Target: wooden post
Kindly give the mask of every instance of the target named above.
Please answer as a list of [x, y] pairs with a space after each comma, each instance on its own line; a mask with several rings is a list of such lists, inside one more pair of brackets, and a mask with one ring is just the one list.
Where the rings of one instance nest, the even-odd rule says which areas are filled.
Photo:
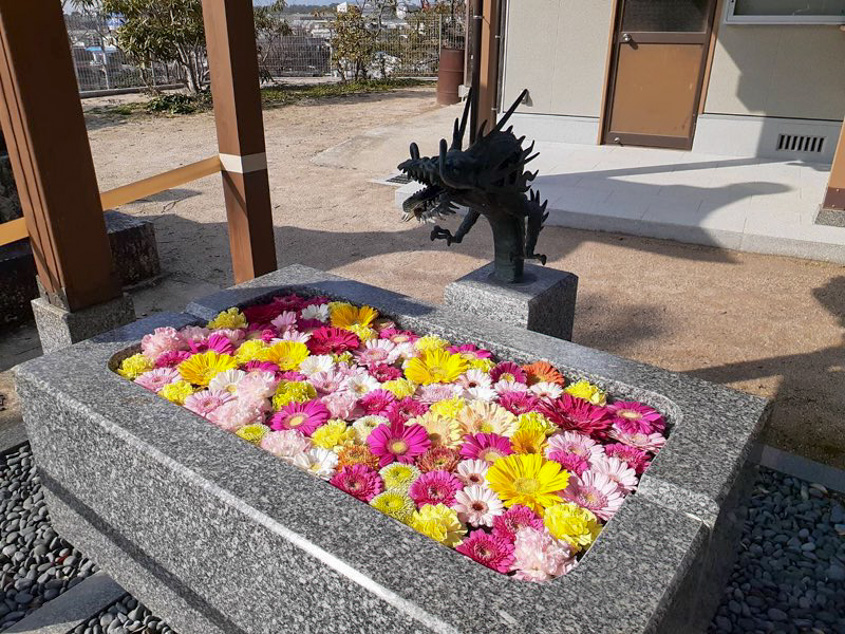
[[203, 10], [216, 123], [229, 231], [231, 254], [235, 281], [239, 283], [272, 271], [277, 268], [268, 177], [252, 2], [248, 0], [203, 0]]
[[120, 284], [114, 271], [106, 228], [61, 5], [57, 0], [0, 0], [0, 122], [7, 144], [42, 289], [49, 303], [68, 311], [76, 311], [110, 301], [122, 295]]
[[838, 211], [845, 211], [845, 123], [844, 121], [831, 168], [829, 180], [824, 201], [822, 205], [823, 209]]
[[498, 40], [500, 0], [483, 0], [483, 17], [481, 35], [480, 73], [478, 89], [479, 125], [483, 125], [484, 120], [488, 122], [488, 130], [495, 124], [497, 113], [498, 71], [499, 44]]

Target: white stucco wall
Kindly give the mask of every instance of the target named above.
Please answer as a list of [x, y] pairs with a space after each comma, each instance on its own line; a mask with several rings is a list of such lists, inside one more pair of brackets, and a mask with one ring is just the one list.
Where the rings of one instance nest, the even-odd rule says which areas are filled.
[[736, 25], [720, 24], [705, 109], [707, 114], [759, 115], [813, 119], [841, 120], [845, 114], [845, 34], [836, 25]]
[[509, 105], [525, 87], [530, 91], [530, 105], [522, 105], [520, 112], [542, 114], [551, 114], [598, 118], [600, 114], [611, 14], [611, 0], [510, 0], [506, 26], [504, 82], [504, 104]]

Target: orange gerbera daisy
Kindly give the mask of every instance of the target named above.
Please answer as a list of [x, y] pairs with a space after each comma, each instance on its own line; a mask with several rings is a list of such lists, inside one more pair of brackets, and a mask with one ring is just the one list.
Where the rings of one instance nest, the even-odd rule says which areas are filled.
[[527, 382], [529, 386], [539, 382], [544, 382], [553, 383], [563, 387], [565, 380], [563, 375], [549, 363], [540, 361], [531, 364], [522, 366], [527, 376]]

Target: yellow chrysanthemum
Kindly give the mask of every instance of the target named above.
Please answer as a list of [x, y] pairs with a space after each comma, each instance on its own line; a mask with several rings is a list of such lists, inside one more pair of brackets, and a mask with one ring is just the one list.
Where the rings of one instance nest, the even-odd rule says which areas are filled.
[[467, 362], [459, 354], [452, 354], [443, 350], [436, 349], [424, 351], [421, 357], [415, 357], [409, 360], [405, 369], [405, 375], [408, 380], [424, 385], [436, 383], [451, 383], [467, 370]]
[[520, 414], [517, 419], [518, 431], [523, 430], [534, 430], [543, 432], [547, 437], [558, 431], [558, 427], [545, 416], [538, 412], [533, 411]]
[[590, 546], [597, 537], [601, 528], [596, 516], [590, 511], [570, 501], [547, 508], [544, 518], [544, 524], [555, 538], [565, 541], [572, 547], [575, 552]]
[[245, 341], [237, 350], [234, 356], [239, 365], [244, 365], [253, 360], [265, 361], [269, 345], [265, 342], [259, 339]]
[[178, 405], [183, 405], [185, 400], [194, 393], [195, 389], [188, 381], [178, 381], [167, 385], [158, 392], [158, 395]]
[[351, 330], [353, 326], [358, 326], [369, 327], [378, 316], [378, 312], [374, 309], [368, 306], [357, 307], [351, 304], [340, 302], [333, 302], [329, 304], [330, 320], [331, 325], [335, 327]]
[[277, 387], [275, 394], [272, 399], [273, 408], [277, 410], [292, 402], [306, 402], [314, 399], [317, 395], [316, 389], [310, 383], [303, 381], [282, 381]]
[[332, 354], [332, 359], [338, 364], [342, 364], [350, 366], [354, 364], [354, 357], [351, 352], [347, 351], [339, 354]]
[[521, 504], [527, 506], [542, 516], [545, 509], [562, 501], [557, 492], [566, 488], [569, 478], [569, 473], [561, 469], [561, 465], [553, 461], [548, 461], [538, 454], [514, 454], [499, 459], [488, 470], [486, 478], [491, 489], [496, 492], [506, 507]]
[[379, 474], [384, 482], [386, 490], [407, 493], [411, 485], [421, 474], [420, 470], [414, 465], [395, 462], [379, 470]]
[[439, 415], [433, 412], [429, 411], [421, 416], [410, 419], [406, 425], [418, 424], [424, 427], [433, 446], [443, 446], [454, 449], [458, 448], [462, 443], [462, 436], [458, 422], [454, 419]]
[[450, 418], [455, 418], [459, 412], [465, 408], [467, 404], [464, 398], [457, 396], [452, 398], [442, 400], [432, 404], [429, 411], [442, 416]]
[[385, 382], [381, 385], [382, 389], [388, 390], [395, 395], [398, 399], [413, 396], [416, 391], [416, 385], [412, 382], [406, 379], [396, 379]]
[[282, 371], [288, 371], [297, 370], [302, 361], [309, 356], [309, 351], [307, 347], [304, 343], [296, 341], [281, 341], [270, 346], [266, 352], [266, 360], [278, 365]]
[[419, 338], [414, 343], [415, 349], [421, 352], [432, 350], [444, 350], [452, 345], [448, 340], [434, 335], [428, 335]]
[[370, 505], [385, 514], [404, 523], [408, 523], [415, 509], [415, 503], [405, 494], [397, 491], [389, 490], [375, 496], [370, 502]]
[[474, 401], [458, 413], [456, 417], [460, 427], [461, 435], [480, 433], [493, 433], [507, 437], [511, 437], [518, 428], [516, 416], [508, 410], [494, 403], [489, 403], [482, 401]]
[[360, 340], [364, 342], [376, 339], [379, 335], [376, 331], [369, 327], [357, 324], [353, 324], [346, 329], [357, 335]]
[[269, 427], [262, 424], [251, 424], [240, 428], [235, 432], [237, 436], [253, 444], [258, 445], [266, 434], [270, 431]]
[[563, 390], [572, 396], [584, 399], [595, 405], [605, 406], [606, 402], [606, 393], [597, 386], [592, 384], [585, 380], [580, 380], [575, 383], [570, 385]]
[[470, 369], [476, 369], [481, 371], [485, 373], [489, 373], [493, 368], [495, 364], [491, 359], [487, 358], [481, 358], [479, 359], [473, 359], [469, 361], [469, 365]]
[[313, 432], [311, 439], [314, 446], [330, 450], [338, 451], [345, 446], [354, 444], [355, 438], [354, 430], [350, 427], [342, 420], [335, 419], [328, 422]]
[[520, 429], [510, 439], [512, 447], [515, 453], [520, 454], [541, 454], [546, 442], [546, 436], [544, 432], [540, 430]]
[[211, 329], [232, 329], [243, 328], [247, 326], [247, 321], [245, 317], [238, 308], [234, 307], [220, 313], [212, 320], [206, 326]]
[[436, 505], [426, 504], [413, 513], [409, 525], [419, 532], [449, 547], [456, 547], [461, 543], [467, 531], [466, 527], [459, 520], [456, 511], [440, 503]]
[[193, 355], [178, 365], [177, 368], [182, 378], [197, 386], [206, 387], [212, 379], [220, 373], [228, 370], [237, 369], [238, 364], [234, 357], [212, 351]]
[[142, 354], [139, 353], [126, 358], [122, 361], [117, 371], [119, 375], [127, 379], [132, 380], [136, 379], [140, 375], [153, 369], [154, 367], [153, 363]]

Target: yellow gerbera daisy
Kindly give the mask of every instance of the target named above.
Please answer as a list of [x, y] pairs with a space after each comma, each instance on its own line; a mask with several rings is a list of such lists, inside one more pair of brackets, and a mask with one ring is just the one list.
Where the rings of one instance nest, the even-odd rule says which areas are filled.
[[253, 444], [258, 445], [266, 434], [270, 431], [269, 427], [262, 424], [251, 424], [240, 428], [234, 433], [239, 437]]
[[533, 430], [529, 429], [520, 429], [510, 439], [512, 447], [515, 453], [520, 454], [541, 454], [546, 442], [546, 436], [544, 432], [538, 429]]
[[544, 523], [553, 537], [567, 542], [575, 552], [591, 545], [601, 530], [597, 517], [590, 511], [570, 501], [547, 508], [544, 518]]
[[388, 390], [395, 395], [398, 399], [413, 396], [416, 391], [416, 385], [412, 382], [406, 379], [396, 379], [385, 382], [381, 385], [382, 389]]
[[414, 512], [409, 523], [412, 528], [425, 535], [445, 545], [453, 548], [461, 543], [467, 531], [466, 527], [459, 520], [456, 511], [439, 502], [437, 505], [425, 504], [419, 510]]
[[499, 459], [489, 469], [486, 477], [491, 489], [496, 492], [507, 508], [519, 503], [527, 506], [542, 516], [545, 509], [562, 501], [557, 492], [566, 488], [569, 478], [569, 473], [561, 469], [561, 465], [552, 461], [546, 461], [540, 454], [514, 454]]
[[266, 354], [269, 348], [267, 343], [259, 339], [245, 341], [237, 350], [235, 354], [235, 359], [239, 365], [244, 365], [251, 361], [255, 360], [262, 361], [266, 360]]
[[415, 509], [415, 504], [406, 494], [396, 491], [388, 490], [372, 498], [370, 505], [385, 514], [404, 523], [408, 523]]
[[427, 335], [422, 337], [421, 337], [414, 342], [414, 346], [417, 351], [424, 352], [430, 350], [444, 350], [452, 344], [449, 341], [434, 335]]
[[282, 341], [274, 344], [266, 351], [266, 360], [278, 365], [282, 371], [289, 371], [298, 369], [302, 361], [310, 355], [307, 347], [304, 343], [296, 341]]
[[167, 385], [158, 392], [158, 395], [178, 405], [183, 405], [185, 400], [195, 392], [194, 388], [188, 381], [178, 381]]
[[474, 401], [457, 414], [457, 418], [461, 431], [461, 435], [480, 433], [493, 433], [510, 438], [517, 431], [517, 417], [508, 410], [496, 404], [482, 401]]
[[352, 326], [358, 326], [369, 327], [378, 316], [378, 312], [374, 309], [368, 306], [357, 307], [351, 304], [340, 302], [332, 302], [329, 306], [331, 325], [338, 328], [351, 329]]
[[439, 415], [430, 411], [421, 416], [410, 419], [407, 424], [409, 425], [418, 424], [424, 427], [433, 446], [443, 446], [454, 449], [458, 448], [462, 443], [462, 436], [458, 422], [455, 419]]
[[558, 427], [545, 416], [538, 412], [533, 411], [520, 414], [517, 419], [518, 430], [538, 430], [543, 432], [547, 437], [558, 431]]
[[451, 383], [467, 370], [467, 362], [459, 354], [452, 354], [443, 350], [436, 349], [423, 352], [421, 357], [415, 357], [409, 360], [405, 370], [405, 375], [408, 380], [424, 385], [436, 383]]
[[370, 341], [377, 338], [378, 336], [377, 332], [371, 328], [361, 325], [357, 324], [353, 324], [346, 329], [350, 331], [357, 335], [362, 342]]
[[455, 418], [460, 411], [466, 407], [467, 403], [462, 397], [457, 396], [452, 398], [442, 400], [432, 404], [429, 411], [448, 418]]
[[142, 354], [139, 353], [126, 358], [122, 361], [117, 371], [119, 375], [132, 381], [142, 374], [153, 369], [154, 367], [153, 363]]
[[292, 402], [306, 402], [316, 398], [317, 394], [316, 389], [309, 383], [305, 381], [282, 381], [277, 387], [276, 392], [272, 399], [273, 408], [277, 410]]
[[354, 444], [355, 436], [354, 430], [350, 427], [342, 420], [335, 419], [328, 422], [313, 432], [311, 439], [314, 446], [330, 450], [338, 451], [345, 446]]
[[234, 307], [220, 313], [212, 320], [206, 326], [211, 329], [232, 329], [243, 328], [247, 326], [247, 321], [245, 317], [238, 308]]
[[597, 386], [585, 380], [581, 380], [566, 387], [563, 391], [573, 396], [584, 399], [595, 405], [603, 406], [606, 405], [606, 393]]
[[234, 357], [212, 351], [194, 355], [179, 364], [177, 368], [182, 378], [196, 386], [207, 387], [210, 381], [220, 373], [237, 368], [238, 364]]

